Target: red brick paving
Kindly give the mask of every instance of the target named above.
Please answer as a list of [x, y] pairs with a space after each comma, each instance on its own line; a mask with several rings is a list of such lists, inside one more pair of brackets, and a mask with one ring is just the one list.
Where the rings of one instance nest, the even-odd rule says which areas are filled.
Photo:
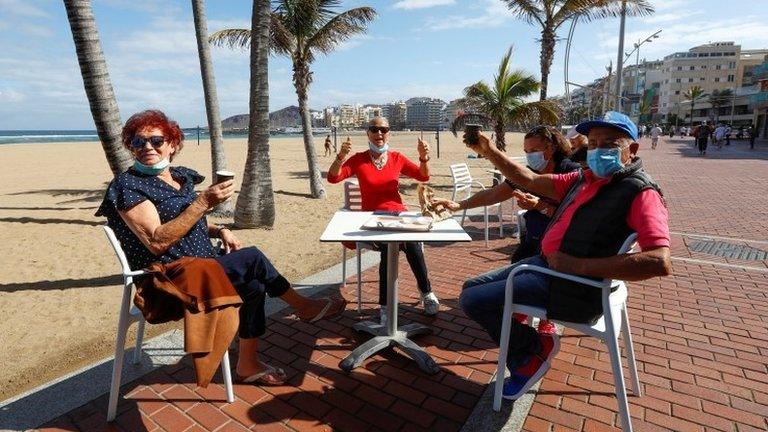
[[[301, 430], [382, 431], [459, 430], [492, 377], [498, 351], [479, 328], [457, 309], [456, 298], [464, 278], [505, 264], [515, 240], [494, 238], [486, 250], [476, 229], [473, 243], [427, 247], [426, 254], [434, 287], [443, 304], [438, 319], [424, 317], [418, 309], [415, 282], [401, 256], [401, 320], [428, 323], [436, 333], [417, 339], [444, 369], [435, 376], [426, 376], [409, 360], [394, 351], [373, 357], [349, 374], [338, 369], [339, 361], [364, 338], [350, 330], [357, 318], [352, 302], [342, 318], [315, 326], [299, 323], [282, 312], [269, 320], [269, 332], [260, 349], [266, 361], [283, 366], [291, 378], [286, 385], [275, 387], [235, 386], [236, 403], [224, 404], [224, 391], [219, 380], [207, 389], [196, 388], [189, 361], [166, 367], [122, 387], [117, 420], [112, 426], [104, 422], [106, 395], [49, 423], [44, 430], [155, 430], [278, 431]], [[630, 284], [629, 313], [644, 396], [629, 398], [635, 430], [750, 431], [768, 429], [768, 312], [768, 273], [698, 263], [674, 261], [674, 276]], [[658, 151], [643, 150], [647, 168], [660, 183], [669, 201], [672, 230], [765, 241], [768, 237], [766, 189], [768, 153], [754, 152], [764, 160], [747, 159], [739, 144], [703, 160], [688, 144], [663, 142]], [[567, 332], [551, 371], [547, 374], [524, 425], [525, 431], [615, 430], [618, 420], [611, 372], [605, 349], [595, 340]], [[363, 273], [365, 311], [376, 313], [377, 269]], [[686, 237], [674, 236], [672, 255], [723, 263], [727, 260], [701, 254], [691, 255], [685, 247]], [[343, 294], [352, 301], [355, 294], [354, 275]], [[737, 263], [765, 268], [764, 261]], [[766, 249], [765, 243], [752, 243], [754, 247]]]

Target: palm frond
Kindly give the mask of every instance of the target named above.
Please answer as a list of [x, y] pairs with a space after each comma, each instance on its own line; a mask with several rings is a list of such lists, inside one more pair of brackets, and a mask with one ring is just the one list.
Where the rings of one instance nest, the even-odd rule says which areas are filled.
[[523, 98], [527, 97], [531, 94], [538, 92], [540, 87], [540, 82], [532, 75], [522, 70], [516, 70], [509, 73], [505, 83], [505, 96], [508, 98]]
[[209, 37], [209, 43], [215, 46], [224, 47], [245, 49], [250, 47], [251, 35], [251, 29], [224, 29], [213, 33]]
[[527, 127], [540, 124], [545, 125], [556, 125], [559, 121], [558, 109], [556, 104], [549, 100], [538, 101], [520, 104], [510, 111], [508, 119], [508, 123], [511, 125]]
[[335, 16], [328, 21], [320, 28], [307, 40], [306, 45], [309, 49], [317, 51], [327, 55], [337, 47], [339, 43], [343, 42], [355, 35], [366, 32], [366, 25], [377, 17], [377, 13], [373, 8], [367, 7], [361, 7], [348, 10]]
[[653, 14], [655, 10], [651, 3], [647, 0], [566, 0], [563, 5], [553, 17], [553, 21], [558, 26], [569, 19], [578, 16], [580, 20], [589, 21], [605, 18], [620, 16], [622, 11], [622, 2], [626, 1], [626, 16], [645, 16]]
[[544, 28], [546, 16], [542, 6], [536, 4], [537, 0], [503, 0], [507, 5], [510, 10], [514, 14], [519, 18], [523, 19], [530, 24], [537, 23]]
[[296, 39], [284, 25], [279, 14], [274, 12], [271, 14], [270, 27], [270, 47], [273, 52], [282, 55], [290, 55], [296, 46]]

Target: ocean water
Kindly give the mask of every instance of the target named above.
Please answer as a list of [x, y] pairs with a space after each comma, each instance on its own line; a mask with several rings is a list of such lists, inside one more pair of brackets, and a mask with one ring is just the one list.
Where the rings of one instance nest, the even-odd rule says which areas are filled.
[[[0, 145], [7, 144], [42, 143], [50, 143], [79, 141], [86, 142], [90, 141], [94, 142], [98, 142], [99, 140], [95, 130], [0, 130]], [[186, 142], [191, 142], [196, 141], [198, 137], [198, 133], [197, 129], [183, 129]], [[271, 139], [287, 138], [301, 136], [300, 134], [289, 134], [282, 133], [271, 135]], [[247, 138], [247, 134], [243, 133], [225, 133], [223, 138]], [[207, 131], [200, 130], [200, 139], [208, 139]], [[321, 133], [316, 133], [315, 136], [323, 135]]]

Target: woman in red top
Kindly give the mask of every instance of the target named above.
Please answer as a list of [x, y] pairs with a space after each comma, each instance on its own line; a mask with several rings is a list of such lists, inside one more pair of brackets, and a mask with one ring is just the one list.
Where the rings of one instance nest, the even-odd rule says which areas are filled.
[[[338, 183], [353, 175], [357, 177], [361, 193], [363, 211], [376, 211], [401, 212], [406, 210], [399, 192], [399, 178], [401, 174], [422, 182], [429, 180], [429, 146], [425, 141], [418, 139], [419, 166], [400, 153], [389, 149], [390, 128], [388, 120], [383, 117], [376, 117], [370, 121], [367, 133], [370, 149], [354, 154], [345, 162], [346, 157], [351, 151], [351, 142], [348, 138], [342, 145], [336, 159], [329, 170], [327, 178], [330, 183]], [[414, 242], [406, 242], [401, 245], [417, 281], [426, 314], [435, 315], [439, 307], [439, 301], [432, 291], [421, 246]], [[380, 305], [386, 305], [386, 290], [387, 258], [386, 249], [383, 244], [377, 246], [381, 253], [381, 260], [379, 268]], [[382, 325], [385, 308], [381, 307]]]

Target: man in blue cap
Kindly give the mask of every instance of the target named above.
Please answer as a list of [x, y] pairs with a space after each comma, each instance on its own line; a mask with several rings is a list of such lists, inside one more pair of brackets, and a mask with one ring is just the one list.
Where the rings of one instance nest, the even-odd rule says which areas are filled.
[[[477, 145], [467, 146], [486, 158], [510, 180], [536, 195], [548, 197], [561, 202], [541, 242], [541, 254], [471, 279], [472, 283], [465, 285], [460, 297], [460, 305], [466, 314], [484, 327], [496, 342], [500, 342], [504, 297], [504, 285], [492, 282], [505, 281], [515, 265], [526, 264], [547, 267], [557, 271], [597, 279], [608, 278], [633, 281], [669, 275], [671, 271], [669, 244], [668, 213], [659, 188], [643, 169], [638, 153], [638, 128], [625, 114], [608, 111], [602, 119], [580, 123], [575, 130], [588, 137], [587, 170], [557, 175], [540, 175], [513, 161], [491, 144], [487, 137], [481, 134]], [[549, 319], [573, 322], [594, 323], [602, 314], [601, 293], [596, 289], [539, 273], [521, 271], [514, 276], [515, 303], [545, 308]], [[505, 382], [503, 396], [508, 399], [518, 399], [546, 373], [559, 347], [558, 335], [539, 335], [533, 328], [519, 323], [513, 319], [507, 361], [511, 375]], [[617, 256], [622, 244], [633, 231], [642, 252]]]

